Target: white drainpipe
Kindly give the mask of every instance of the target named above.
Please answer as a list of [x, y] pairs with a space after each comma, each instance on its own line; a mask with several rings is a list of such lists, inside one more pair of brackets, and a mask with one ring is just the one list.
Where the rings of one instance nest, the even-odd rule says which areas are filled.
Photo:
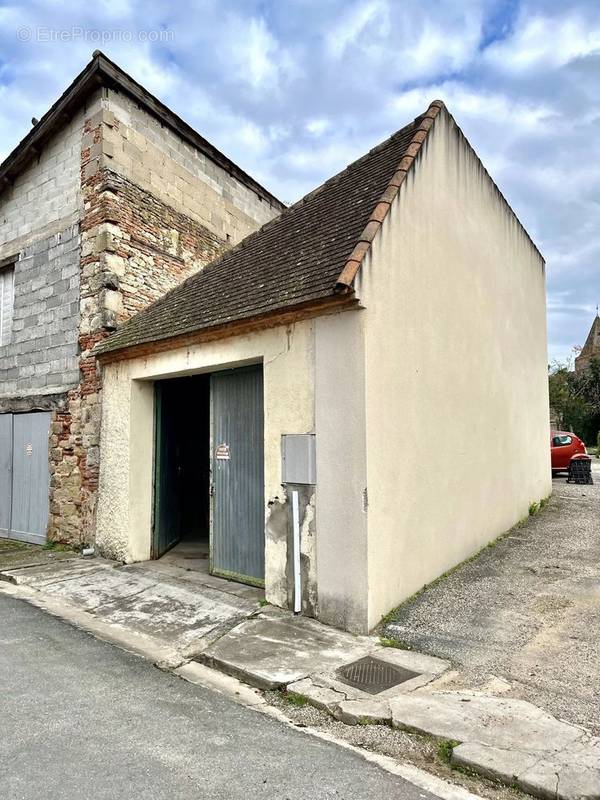
[[302, 608], [301, 595], [300, 547], [300, 532], [299, 509], [299, 496], [297, 490], [292, 490], [292, 497], [293, 538], [293, 561], [294, 583], [294, 613], [300, 613]]

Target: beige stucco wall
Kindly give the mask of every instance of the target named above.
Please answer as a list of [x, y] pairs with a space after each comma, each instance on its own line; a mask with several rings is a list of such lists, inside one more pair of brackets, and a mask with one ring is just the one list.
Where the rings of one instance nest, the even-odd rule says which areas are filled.
[[365, 431], [364, 311], [348, 311], [317, 319], [315, 323], [315, 412], [317, 457], [316, 522], [316, 552], [319, 619], [340, 628], [356, 631], [366, 631], [368, 606], [367, 577], [367, 461]]
[[[447, 113], [442, 111], [379, 233], [360, 273], [356, 291], [365, 307], [366, 423], [369, 545], [368, 549], [369, 627], [374, 626], [385, 612], [527, 516], [529, 505], [551, 493], [549, 450], [544, 266], [538, 253]], [[339, 532], [340, 550], [343, 546], [343, 533]]]
[[[281, 435], [285, 433], [306, 433], [314, 431], [314, 322], [306, 321], [287, 327], [280, 327], [108, 365], [103, 370], [104, 389], [102, 417], [100, 482], [96, 540], [100, 549], [109, 556], [129, 562], [149, 559], [151, 543], [154, 417], [154, 381], [166, 377], [175, 377], [262, 362], [264, 371], [265, 457], [265, 515], [271, 502], [285, 498], [281, 484]], [[285, 541], [268, 540], [266, 550], [266, 579], [268, 600], [283, 606], [288, 601], [279, 579], [286, 569], [287, 545]]]
[[280, 213], [281, 209], [269, 202], [183, 139], [176, 133], [142, 108], [130, 98], [114, 90], [109, 90], [103, 101], [103, 108], [113, 113], [118, 121], [117, 126], [103, 126], [104, 151], [107, 155], [103, 165], [115, 171], [156, 196], [179, 212], [188, 215], [224, 240], [234, 244]]

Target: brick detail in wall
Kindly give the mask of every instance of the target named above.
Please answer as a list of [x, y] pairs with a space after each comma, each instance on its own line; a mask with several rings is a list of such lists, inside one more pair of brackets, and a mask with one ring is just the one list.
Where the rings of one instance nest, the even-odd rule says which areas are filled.
[[51, 484], [49, 536], [50, 540], [79, 544], [93, 541], [100, 458], [101, 372], [92, 353], [94, 346], [125, 320], [148, 305], [222, 252], [227, 245], [206, 228], [170, 207], [146, 191], [110, 170], [110, 148], [103, 149], [104, 126], [113, 127], [119, 123], [110, 112], [101, 111], [85, 123], [82, 143], [81, 178], [83, 209], [81, 225], [80, 321], [79, 338], [81, 381], [78, 387], [68, 393], [65, 407], [54, 412], [51, 430]]

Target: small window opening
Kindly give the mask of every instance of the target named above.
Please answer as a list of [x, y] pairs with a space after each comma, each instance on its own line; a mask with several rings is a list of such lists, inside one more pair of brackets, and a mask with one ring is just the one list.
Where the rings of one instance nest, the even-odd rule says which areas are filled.
[[14, 264], [10, 264], [0, 269], [0, 347], [8, 344], [11, 340], [14, 303]]

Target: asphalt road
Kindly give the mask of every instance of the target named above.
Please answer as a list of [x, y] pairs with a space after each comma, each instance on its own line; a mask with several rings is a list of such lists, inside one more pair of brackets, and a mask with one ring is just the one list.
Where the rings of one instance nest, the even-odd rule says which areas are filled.
[[241, 706], [220, 695], [188, 683], [114, 647], [98, 641], [20, 601], [0, 596], [0, 796], [5, 800], [122, 800], [261, 799], [294, 800], [398, 798], [405, 800], [434, 800], [434, 796], [388, 773], [354, 753], [305, 734]]

